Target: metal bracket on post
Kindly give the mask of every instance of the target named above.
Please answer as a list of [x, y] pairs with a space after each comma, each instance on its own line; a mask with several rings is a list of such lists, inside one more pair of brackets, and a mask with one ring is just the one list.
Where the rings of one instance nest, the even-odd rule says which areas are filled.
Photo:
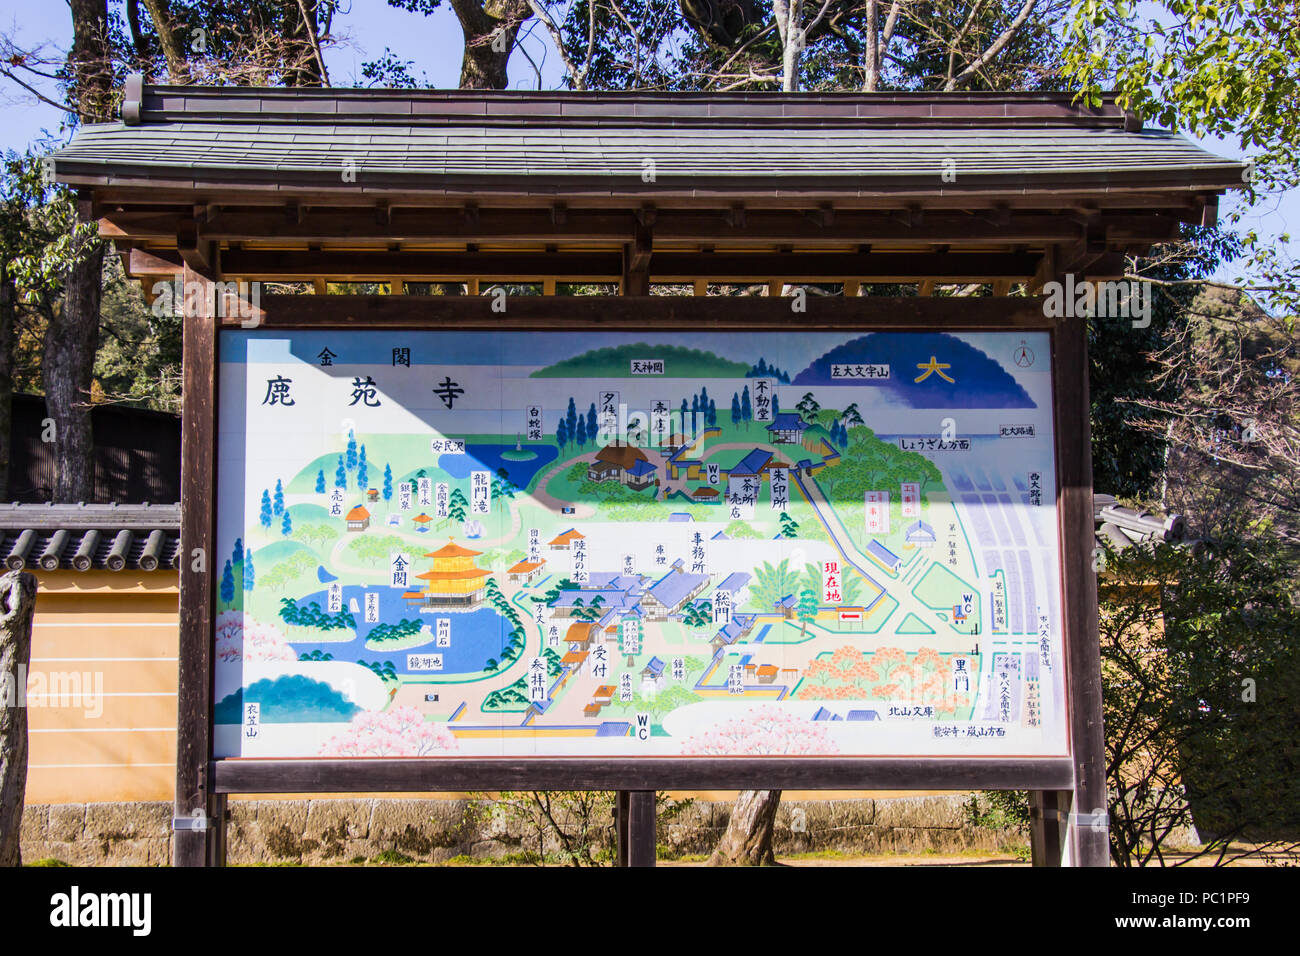
[[1068, 816], [1069, 823], [1074, 826], [1083, 828], [1109, 830], [1109, 814], [1104, 811], [1095, 811], [1091, 813], [1079, 813], [1071, 812]]
[[199, 808], [192, 811], [191, 817], [174, 817], [172, 821], [172, 828], [174, 832], [185, 831], [207, 831], [211, 827], [206, 813], [203, 809]]

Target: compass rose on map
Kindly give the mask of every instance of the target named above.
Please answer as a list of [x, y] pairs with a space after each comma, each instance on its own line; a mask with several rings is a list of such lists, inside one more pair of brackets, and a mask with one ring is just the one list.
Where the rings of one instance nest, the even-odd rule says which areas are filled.
[[1022, 341], [1018, 347], [1013, 351], [1013, 360], [1017, 366], [1023, 368], [1031, 366], [1034, 362], [1035, 356], [1032, 350]]

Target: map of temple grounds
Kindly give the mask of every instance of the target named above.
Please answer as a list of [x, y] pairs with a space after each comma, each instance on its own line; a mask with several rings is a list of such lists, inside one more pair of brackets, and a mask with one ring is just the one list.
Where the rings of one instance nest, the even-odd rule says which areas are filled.
[[1047, 333], [704, 333], [310, 331], [223, 331], [219, 391], [215, 750], [217, 757], [877, 755], [1055, 756], [1067, 753], [1049, 343]]

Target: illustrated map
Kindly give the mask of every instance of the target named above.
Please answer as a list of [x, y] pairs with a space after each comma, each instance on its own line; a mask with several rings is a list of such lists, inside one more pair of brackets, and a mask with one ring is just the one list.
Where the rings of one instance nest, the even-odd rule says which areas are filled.
[[1049, 340], [1047, 333], [831, 332], [357, 331], [222, 331], [219, 372], [215, 741], [217, 757], [820, 756], [1064, 756], [1067, 745]]

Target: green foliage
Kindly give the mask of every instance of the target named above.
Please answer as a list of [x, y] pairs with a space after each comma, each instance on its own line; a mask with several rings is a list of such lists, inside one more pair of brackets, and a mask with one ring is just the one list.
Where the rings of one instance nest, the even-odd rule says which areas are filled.
[[294, 540], [298, 540], [310, 545], [321, 547], [338, 536], [337, 528], [328, 524], [317, 523], [296, 526], [291, 536]]
[[284, 560], [275, 564], [268, 573], [260, 578], [259, 583], [273, 591], [280, 591], [290, 582], [318, 566], [315, 556], [310, 552], [302, 550], [298, 550]]
[[819, 609], [818, 590], [806, 588], [800, 592], [796, 609], [796, 615], [803, 624], [805, 632], [807, 623], [815, 619]]
[[777, 601], [795, 592], [800, 586], [800, 573], [791, 568], [788, 559], [783, 559], [778, 563], [765, 562], [754, 570], [754, 579], [750, 586], [750, 606], [770, 612]]
[[576, 867], [611, 865], [616, 849], [613, 811], [615, 794], [611, 791], [567, 791], [533, 792], [504, 791], [495, 794], [471, 793], [472, 801], [466, 811], [466, 821], [473, 829], [490, 834], [498, 841], [519, 846], [528, 852], [519, 859], [542, 866], [552, 863]]
[[419, 633], [424, 624], [418, 619], [404, 619], [395, 624], [380, 623], [375, 625], [367, 634], [367, 642], [382, 643], [386, 641], [398, 641]]
[[402, 866], [411, 865], [416, 862], [415, 858], [407, 855], [395, 849], [389, 849], [380, 852], [370, 859], [370, 863], [376, 865]]
[[387, 561], [392, 553], [400, 552], [409, 547], [401, 538], [392, 535], [378, 536], [373, 536], [363, 533], [350, 543], [349, 548], [359, 559], [373, 565]]
[[[1152, 289], [1150, 323], [1138, 328], [1129, 319], [1091, 318], [1088, 330], [1090, 408], [1094, 485], [1097, 490], [1124, 498], [1148, 499], [1156, 495], [1163, 475], [1168, 447], [1167, 427], [1172, 415], [1158, 406], [1179, 400], [1179, 382], [1189, 369], [1169, 369], [1166, 352], [1188, 319], [1199, 289], [1194, 285], [1160, 285]], [[1133, 274], [1159, 283], [1180, 282], [1207, 277], [1221, 260], [1234, 256], [1237, 248], [1232, 240], [1210, 230], [1184, 227], [1182, 246], [1157, 246], [1150, 257], [1136, 261]]]
[[866, 491], [912, 481], [919, 482], [923, 499], [927, 492], [942, 487], [942, 478], [934, 463], [919, 453], [900, 449], [896, 445], [878, 439], [868, 426], [856, 426], [848, 430], [849, 443], [839, 463], [820, 472], [815, 480], [830, 499], [861, 503]]
[[1020, 834], [1027, 834], [1030, 820], [1028, 791], [987, 791], [980, 793], [973, 793], [963, 805], [963, 816], [968, 826], [993, 829], [1010, 829]]
[[[1279, 193], [1300, 183], [1300, 38], [1293, 8], [1262, 0], [1158, 0], [1139, 9], [1129, 0], [1074, 0], [1066, 30], [1065, 71], [1084, 99], [1096, 103], [1104, 89], [1115, 89], [1122, 104], [1168, 128], [1182, 130], [1196, 136], [1231, 140], [1255, 160], [1243, 178], [1257, 200], [1266, 192]], [[1242, 235], [1248, 253], [1247, 272], [1262, 281], [1275, 304], [1293, 314], [1297, 309], [1298, 279], [1295, 263], [1275, 244], [1248, 228]], [[1242, 223], [1251, 210], [1243, 206], [1230, 214], [1229, 223]]]
[[369, 669], [387, 683], [391, 682], [395, 684], [398, 680], [394, 663], [390, 661], [368, 663], [364, 660], [358, 659], [358, 665]]
[[656, 724], [667, 714], [679, 708], [698, 702], [704, 698], [682, 686], [672, 685], [651, 697], [644, 697], [639, 693], [634, 693], [631, 702], [625, 702], [615, 699], [607, 706], [612, 713], [623, 714], [648, 713]]
[[287, 625], [294, 626], [309, 627], [324, 631], [351, 629], [355, 630], [356, 626], [355, 618], [346, 608], [332, 615], [322, 611], [319, 602], [312, 601], [304, 608], [291, 598], [281, 598], [278, 615]]
[[1300, 615], [1294, 599], [1294, 569], [1267, 538], [1210, 542], [1194, 549], [1162, 544], [1105, 553], [1106, 572], [1099, 582], [1101, 652], [1112, 862], [1123, 867], [1161, 861], [1186, 827], [1194, 823], [1203, 843], [1200, 853], [1223, 863], [1240, 855], [1230, 844], [1246, 839], [1270, 848], [1294, 848], [1300, 827], [1300, 763], [1293, 739], [1300, 712]]
[[729, 537], [735, 539], [763, 539], [765, 536], [751, 526], [750, 522], [740, 519], [736, 519], [729, 523], [724, 529], [723, 533]]
[[690, 628], [704, 628], [712, 625], [712, 602], [704, 600], [697, 600], [687, 603], [682, 610], [682, 616], [683, 624]]

